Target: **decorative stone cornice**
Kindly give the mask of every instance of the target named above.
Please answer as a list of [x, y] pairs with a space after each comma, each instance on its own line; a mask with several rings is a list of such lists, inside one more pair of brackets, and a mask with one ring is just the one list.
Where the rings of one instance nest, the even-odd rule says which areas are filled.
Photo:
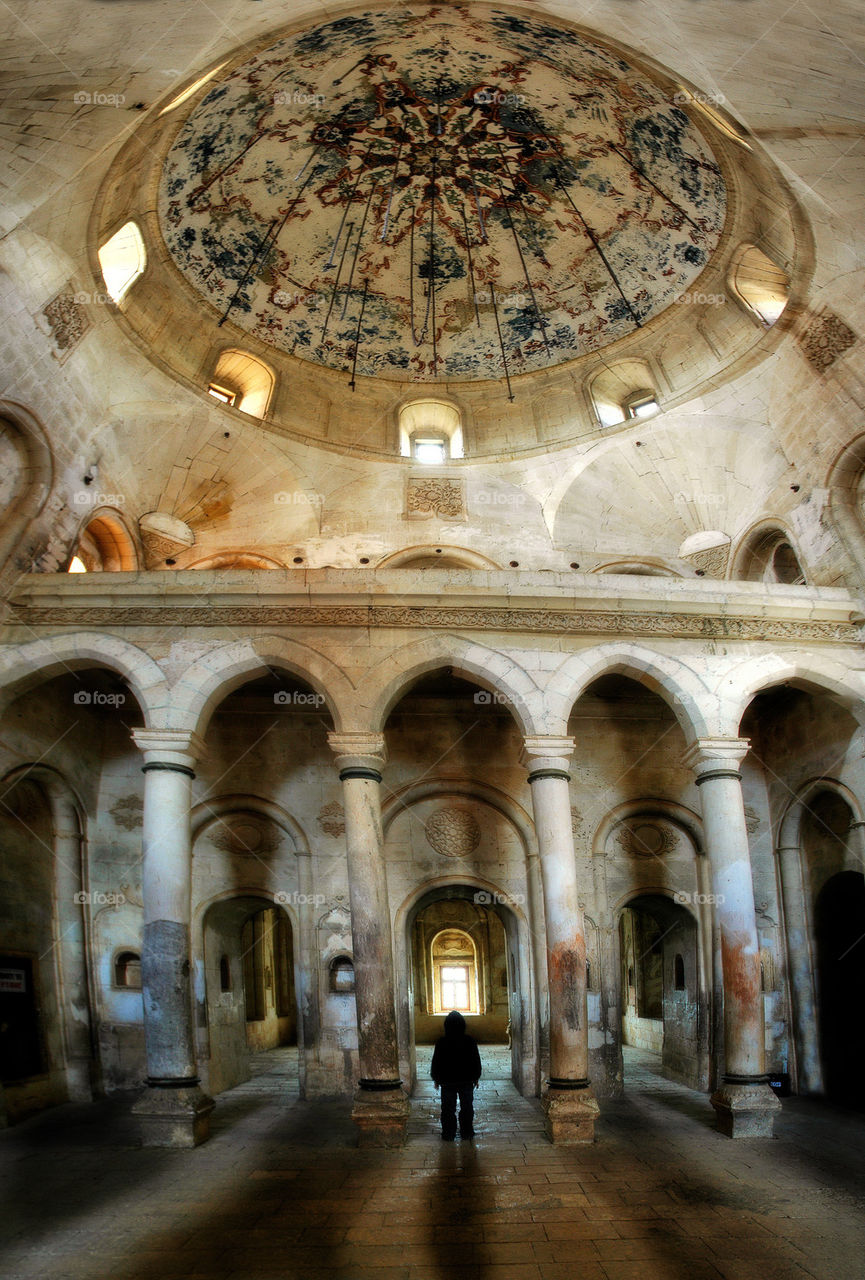
[[598, 636], [621, 638], [639, 635], [700, 640], [730, 640], [802, 643], [862, 643], [862, 628], [849, 620], [793, 618], [678, 612], [674, 601], [666, 612], [515, 607], [411, 605], [329, 605], [287, 606], [263, 603], [252, 605], [187, 605], [180, 601], [173, 605], [130, 605], [121, 601], [115, 606], [95, 605], [83, 608], [70, 600], [69, 604], [36, 605], [12, 603], [6, 620], [9, 626], [21, 625], [29, 628], [123, 629], [133, 627], [236, 628], [333, 627], [479, 631]]
[[535, 775], [559, 776], [567, 776], [568, 766], [575, 747], [575, 740], [571, 737], [548, 735], [533, 735], [525, 737], [520, 759], [521, 765], [528, 771], [530, 779]]
[[185, 771], [192, 771], [195, 762], [206, 757], [206, 747], [204, 741], [193, 731], [174, 729], [133, 728], [131, 732], [135, 744], [144, 753], [145, 761], [143, 768], [163, 766], [173, 767]]

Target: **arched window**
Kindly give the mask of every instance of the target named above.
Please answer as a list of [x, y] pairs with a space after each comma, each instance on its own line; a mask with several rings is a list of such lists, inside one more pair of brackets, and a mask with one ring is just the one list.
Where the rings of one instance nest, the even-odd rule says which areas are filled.
[[132, 990], [142, 990], [141, 965], [141, 958], [139, 953], [129, 950], [124, 950], [117, 953], [114, 960], [114, 986]]
[[133, 284], [144, 272], [147, 260], [145, 245], [138, 225], [133, 221], [129, 221], [104, 243], [98, 252], [100, 265], [107, 290], [115, 303], [119, 303]]
[[737, 558], [739, 568], [734, 575], [744, 580], [783, 583], [789, 585], [804, 585], [806, 580], [802, 567], [785, 531], [777, 527], [761, 528], [747, 539]]
[[110, 510], [103, 510], [96, 513], [81, 530], [67, 572], [132, 571], [138, 567], [138, 557], [135, 543], [119, 515]]
[[431, 398], [415, 400], [401, 407], [399, 414], [400, 453], [424, 465], [443, 464], [451, 458], [460, 458], [464, 456], [464, 446], [461, 414], [457, 406], [446, 401]]
[[783, 312], [789, 298], [789, 285], [786, 273], [760, 249], [751, 244], [740, 245], [731, 265], [728, 281], [733, 293], [752, 317], [767, 328], [774, 324]]
[[685, 970], [683, 956], [677, 953], [674, 957], [674, 988], [677, 992], [686, 990], [685, 977]]
[[588, 387], [597, 420], [603, 428], [652, 416], [660, 411], [660, 404], [649, 367], [643, 360], [624, 360], [605, 366], [592, 377]]
[[275, 383], [275, 375], [265, 363], [247, 351], [236, 349], [229, 349], [221, 352], [208, 387], [209, 394], [222, 403], [234, 407], [251, 416], [263, 418], [267, 411]]
[[480, 1013], [477, 954], [474, 942], [467, 932], [457, 929], [444, 929], [432, 939], [431, 950], [434, 999], [434, 1011], [444, 1013], [455, 1010], [465, 1013]]
[[330, 965], [329, 974], [329, 990], [335, 994], [349, 994], [355, 991], [355, 973], [352, 960], [348, 956], [342, 955], [334, 958]]

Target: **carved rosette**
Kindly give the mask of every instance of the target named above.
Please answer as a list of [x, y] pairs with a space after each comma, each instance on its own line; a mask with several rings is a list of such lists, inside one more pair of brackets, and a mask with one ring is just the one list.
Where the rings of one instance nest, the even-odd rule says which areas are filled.
[[616, 834], [616, 839], [624, 853], [631, 857], [650, 857], [661, 858], [675, 849], [678, 843], [678, 834], [674, 828], [662, 822], [635, 821], [621, 826]]
[[211, 843], [221, 850], [234, 856], [261, 856], [274, 852], [281, 845], [281, 834], [273, 824], [256, 816], [243, 814], [221, 820], [208, 832]]
[[56, 354], [61, 363], [78, 343], [90, 326], [90, 321], [84, 308], [75, 296], [71, 283], [43, 308], [43, 314], [47, 320], [56, 349]]
[[117, 800], [109, 811], [117, 826], [127, 831], [132, 831], [142, 826], [143, 820], [143, 800], [139, 795], [131, 794]]
[[800, 348], [806, 360], [818, 374], [822, 374], [845, 352], [854, 345], [857, 339], [855, 334], [846, 323], [830, 310], [824, 309], [816, 314], [807, 327], [799, 336], [798, 340]]
[[406, 510], [408, 518], [428, 518], [435, 517], [446, 520], [465, 520], [466, 513], [464, 485], [462, 481], [443, 477], [415, 476], [409, 478], [407, 483]]
[[317, 816], [318, 823], [323, 832], [333, 837], [339, 837], [345, 833], [344, 810], [342, 805], [334, 801], [322, 806]]
[[452, 806], [437, 810], [427, 821], [425, 828], [426, 839], [437, 854], [452, 858], [468, 857], [477, 847], [481, 838], [481, 831], [473, 815], [468, 809]]

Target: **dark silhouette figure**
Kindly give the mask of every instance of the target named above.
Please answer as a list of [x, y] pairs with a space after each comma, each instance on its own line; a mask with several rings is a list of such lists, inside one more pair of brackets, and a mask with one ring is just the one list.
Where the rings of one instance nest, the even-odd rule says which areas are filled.
[[459, 1012], [451, 1011], [444, 1020], [445, 1035], [436, 1042], [431, 1065], [431, 1076], [435, 1085], [441, 1092], [441, 1114], [442, 1140], [453, 1141], [456, 1135], [457, 1121], [456, 1104], [459, 1097], [459, 1126], [461, 1137], [467, 1140], [474, 1135], [473, 1122], [474, 1117], [473, 1092], [477, 1086], [482, 1073], [481, 1061], [476, 1040], [467, 1033], [465, 1020]]

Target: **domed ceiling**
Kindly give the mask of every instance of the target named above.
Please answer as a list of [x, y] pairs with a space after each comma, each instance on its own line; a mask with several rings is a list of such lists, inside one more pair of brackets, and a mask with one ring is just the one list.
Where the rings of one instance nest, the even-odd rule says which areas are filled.
[[168, 150], [159, 190], [160, 229], [174, 263], [222, 323], [228, 321], [284, 353], [354, 375], [409, 381], [501, 379], [562, 364], [632, 334], [689, 288], [719, 245], [726, 209], [724, 181], [708, 144], [680, 105], [648, 73], [581, 33], [506, 11], [400, 7], [346, 17], [279, 40], [231, 70], [194, 108]]

